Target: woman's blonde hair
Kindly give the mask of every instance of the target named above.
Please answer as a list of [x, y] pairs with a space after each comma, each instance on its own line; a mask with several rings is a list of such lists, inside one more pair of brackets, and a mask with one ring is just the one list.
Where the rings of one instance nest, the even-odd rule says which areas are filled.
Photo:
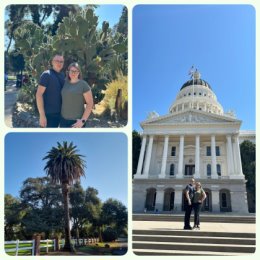
[[82, 75], [80, 67], [78, 63], [76, 62], [72, 62], [74, 63], [71, 63], [68, 67], [66, 74], [66, 79], [70, 81], [71, 79], [69, 75], [69, 72], [72, 67], [75, 67], [79, 72], [78, 79], [82, 79]]
[[201, 189], [201, 183], [200, 182], [196, 182], [196, 186], [199, 186]]

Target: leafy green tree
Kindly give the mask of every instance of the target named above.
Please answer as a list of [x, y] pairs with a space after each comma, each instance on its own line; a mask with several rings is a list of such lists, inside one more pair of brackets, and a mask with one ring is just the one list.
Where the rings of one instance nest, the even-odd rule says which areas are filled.
[[68, 251], [73, 251], [75, 250], [71, 242], [70, 224], [69, 203], [69, 190], [70, 186], [75, 182], [80, 181], [80, 177], [85, 176], [85, 162], [82, 155], [78, 154], [78, 151], [71, 141], [70, 145], [64, 140], [63, 144], [57, 143], [57, 147], [52, 147], [51, 149], [43, 159], [43, 160], [47, 160], [46, 167], [45, 165], [44, 169], [51, 180], [53, 184], [61, 184], [64, 203], [64, 209], [65, 217], [64, 215], [65, 223], [65, 244], [63, 250]]
[[255, 179], [255, 163], [256, 157], [255, 153], [256, 151], [255, 144], [249, 141], [244, 141], [240, 146], [241, 153], [241, 157], [243, 172], [247, 181], [246, 185], [248, 197], [249, 211], [250, 212], [255, 212], [255, 184], [256, 186]]
[[20, 193], [21, 202], [23, 206], [26, 210], [26, 213], [21, 221], [24, 232], [29, 240], [33, 234], [38, 233], [42, 233], [46, 238], [50, 238], [56, 233], [62, 232], [60, 226], [63, 221], [63, 211], [61, 206], [62, 200], [62, 195], [60, 191], [60, 186], [50, 183], [50, 179], [46, 177], [41, 178], [29, 178], [24, 181]]
[[5, 240], [13, 240], [19, 238], [21, 231], [21, 221], [24, 215], [25, 215], [25, 211], [23, 208], [20, 200], [16, 198], [9, 194], [5, 194], [5, 219], [4, 228], [5, 236]]
[[102, 208], [102, 217], [103, 223], [107, 225], [108, 226], [113, 227], [117, 230], [117, 235], [123, 234], [125, 229], [127, 226], [127, 210], [126, 208], [120, 201], [110, 198], [103, 203]]
[[137, 170], [139, 157], [140, 153], [141, 145], [141, 137], [139, 133], [135, 130], [132, 133], [132, 145], [133, 149], [132, 159], [132, 164], [133, 174], [135, 174]]
[[126, 6], [124, 6], [122, 12], [122, 14], [120, 18], [119, 22], [117, 26], [117, 32], [121, 33], [122, 34], [127, 37], [128, 35], [128, 11]]

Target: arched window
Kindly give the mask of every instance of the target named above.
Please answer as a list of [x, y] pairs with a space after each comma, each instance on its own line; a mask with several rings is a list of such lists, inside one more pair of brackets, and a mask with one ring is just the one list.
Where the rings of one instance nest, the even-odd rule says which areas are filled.
[[217, 172], [218, 176], [221, 176], [221, 165], [219, 164], [217, 164]]
[[171, 164], [170, 167], [170, 175], [173, 176], [174, 174], [175, 165], [173, 164]]
[[209, 163], [207, 166], [207, 176], [210, 177], [211, 175], [211, 165]]
[[223, 208], [227, 208], [227, 194], [226, 193], [222, 193], [221, 196], [221, 200], [222, 198], [221, 203], [221, 207]]

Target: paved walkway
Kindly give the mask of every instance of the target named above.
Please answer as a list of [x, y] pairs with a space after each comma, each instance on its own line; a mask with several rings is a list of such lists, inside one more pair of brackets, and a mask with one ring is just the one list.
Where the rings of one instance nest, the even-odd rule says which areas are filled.
[[[213, 223], [207, 222], [203, 223], [203, 221], [200, 226], [200, 231], [219, 232], [227, 232], [252, 233], [256, 233], [256, 224], [252, 223], [248, 224], [242, 223]], [[183, 222], [153, 221], [133, 221], [133, 229], [136, 230], [183, 230]]]
[[15, 84], [15, 81], [9, 81], [7, 84], [5, 94], [5, 122], [6, 126], [11, 127], [12, 127], [12, 112], [13, 106], [16, 102], [18, 93], [18, 91]]

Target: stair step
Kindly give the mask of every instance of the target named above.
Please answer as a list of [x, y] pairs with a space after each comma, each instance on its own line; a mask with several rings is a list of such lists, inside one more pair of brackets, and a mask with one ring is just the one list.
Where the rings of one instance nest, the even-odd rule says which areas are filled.
[[[201, 215], [200, 218], [202, 222], [206, 222], [227, 223], [256, 223], [256, 220], [255, 216], [219, 216], [213, 215], [211, 216], [207, 215], [205, 216]], [[133, 221], [168, 221], [172, 222], [177, 221], [183, 221], [183, 215], [179, 215], [159, 214], [133, 214]], [[191, 217], [191, 221], [193, 221], [193, 217]]]
[[213, 244], [223, 244], [244, 245], [255, 245], [255, 239], [246, 239], [242, 238], [242, 239], [233, 238], [227, 237], [229, 238], [217, 237], [219, 238], [214, 237], [210, 237], [190, 236], [189, 237], [185, 236], [178, 236], [166, 235], [168, 236], [162, 235], [134, 235], [133, 237], [133, 241], [137, 242], [142, 241], [146, 241], [155, 242], [159, 241], [160, 242], [171, 242], [188, 243], [192, 243]]
[[158, 255], [163, 256], [181, 255], [185, 256], [183, 255], [189, 256], [187, 255], [194, 256], [233, 256], [244, 255], [248, 255], [248, 253], [224, 252], [212, 252], [198, 251], [188, 252], [184, 252], [180, 250], [156, 250], [148, 249], [150, 250], [142, 249], [135, 249], [134, 254], [142, 256], [147, 256], [147, 255], [151, 256], [155, 255], [154, 256]]
[[226, 244], [218, 245], [208, 244], [204, 245], [200, 243], [196, 244], [190, 243], [185, 244], [179, 243], [172, 243], [150, 242], [134, 242], [133, 245], [133, 250], [137, 249], [162, 250], [178, 250], [190, 252], [191, 251], [215, 252], [221, 252], [225, 253], [228, 252], [235, 253], [233, 252], [242, 253], [254, 253], [255, 251], [255, 247], [250, 246], [232, 245], [224, 245]]
[[133, 235], [165, 235], [184, 236], [189, 236], [209, 237], [223, 237], [242, 238], [255, 238], [257, 234], [253, 233], [249, 233], [229, 232], [218, 232], [200, 231], [196, 230], [192, 231], [186, 230], [133, 230]]

